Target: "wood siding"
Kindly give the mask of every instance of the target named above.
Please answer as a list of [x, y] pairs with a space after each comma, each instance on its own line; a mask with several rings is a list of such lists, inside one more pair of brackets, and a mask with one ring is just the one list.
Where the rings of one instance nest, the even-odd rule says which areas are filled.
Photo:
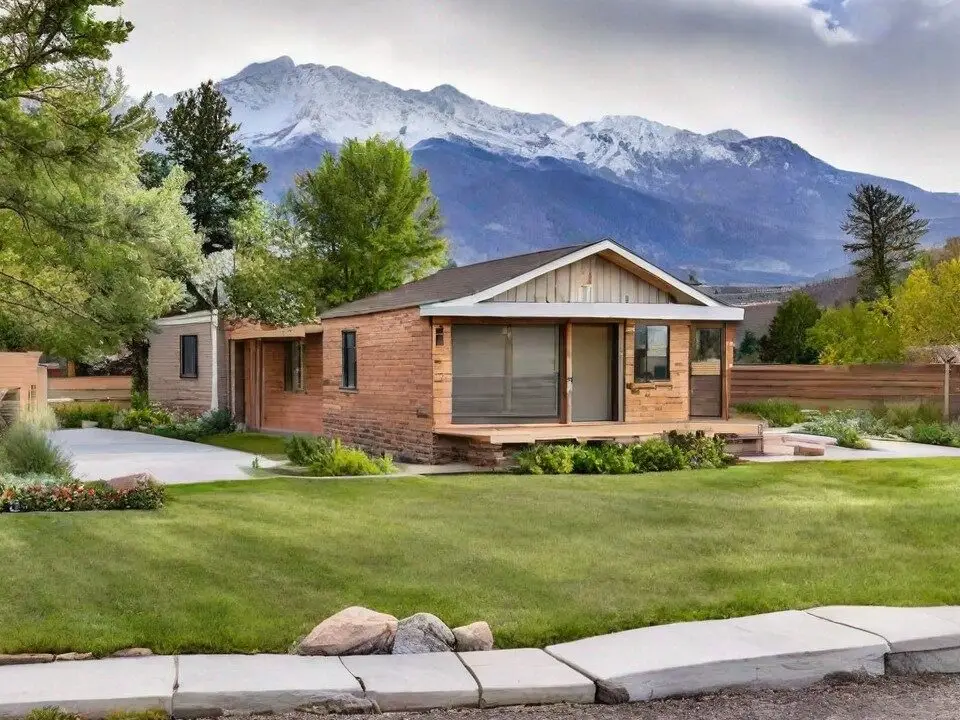
[[48, 397], [51, 399], [81, 401], [113, 402], [123, 405], [129, 404], [131, 397], [132, 378], [128, 376], [89, 376], [87, 377], [64, 377], [50, 378], [48, 382]]
[[625, 345], [624, 349], [626, 390], [624, 406], [624, 420], [629, 423], [648, 422], [685, 421], [690, 418], [690, 369], [689, 365], [691, 334], [691, 324], [687, 322], [661, 323], [670, 326], [670, 380], [656, 383], [634, 383], [635, 335], [636, 322], [627, 321], [625, 331]]
[[[772, 398], [825, 403], [838, 402], [865, 404], [880, 402], [925, 402], [942, 406], [944, 383], [944, 369], [942, 365], [891, 365], [814, 366], [792, 365], [736, 365], [732, 373], [732, 404]], [[960, 367], [952, 369], [951, 385], [953, 413], [960, 412]]]
[[628, 270], [598, 256], [593, 256], [546, 274], [495, 297], [490, 302], [591, 303], [622, 303], [667, 304], [672, 302], [670, 295], [664, 291], [655, 287]]

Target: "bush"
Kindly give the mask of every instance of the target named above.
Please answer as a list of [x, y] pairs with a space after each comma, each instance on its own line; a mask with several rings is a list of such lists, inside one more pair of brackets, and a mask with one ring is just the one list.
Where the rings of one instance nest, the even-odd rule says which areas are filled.
[[802, 427], [805, 432], [812, 434], [836, 439], [840, 447], [856, 449], [869, 449], [869, 445], [860, 434], [860, 426], [857, 414], [846, 411], [835, 411], [812, 420]]
[[43, 405], [32, 405], [22, 410], [17, 417], [17, 421], [21, 424], [32, 426], [42, 431], [49, 432], [57, 429], [58, 425], [57, 418], [53, 409], [44, 403]]
[[682, 453], [690, 467], [696, 469], [724, 468], [732, 463], [733, 458], [726, 453], [726, 444], [722, 437], [707, 437], [703, 430], [693, 434], [682, 434], [672, 430], [667, 437], [667, 442]]
[[165, 491], [163, 486], [149, 481], [141, 482], [129, 489], [116, 489], [104, 483], [84, 483], [72, 480], [52, 480], [39, 481], [29, 484], [4, 478], [0, 480], [0, 512], [55, 512], [107, 510], [154, 510], [163, 507]]
[[122, 410], [116, 405], [108, 403], [85, 403], [75, 402], [55, 406], [54, 411], [60, 427], [66, 429], [74, 429], [82, 427], [82, 421], [93, 421], [98, 423], [99, 427], [109, 429], [113, 427], [115, 415]]
[[882, 405], [872, 409], [871, 413], [877, 418], [884, 420], [894, 427], [900, 429], [918, 425], [939, 425], [942, 420], [942, 412], [939, 406], [928, 403], [920, 403], [918, 404], [904, 404]]
[[285, 441], [285, 450], [288, 458], [292, 464], [301, 467], [308, 467], [313, 464], [321, 462], [332, 450], [332, 442], [324, 437], [292, 436]]
[[915, 424], [905, 432], [905, 438], [913, 442], [941, 446], [960, 447], [960, 433], [952, 426], [944, 425], [940, 423]]
[[663, 472], [687, 469], [690, 467], [688, 459], [682, 449], [660, 439], [654, 439], [631, 446], [631, 456], [636, 472], [642, 473], [651, 472]]
[[132, 409], [119, 412], [115, 416], [112, 429], [132, 431], [141, 430], [150, 431], [157, 427], [170, 425], [174, 421], [170, 413], [157, 406], [153, 406], [142, 409]]
[[145, 410], [150, 408], [149, 396], [146, 392], [140, 391], [133, 391], [131, 394], [131, 398], [130, 402], [132, 410]]
[[799, 405], [790, 401], [774, 399], [740, 404], [734, 406], [738, 413], [757, 416], [766, 421], [773, 427], [789, 427], [803, 422], [805, 417]]
[[7, 429], [2, 438], [2, 460], [3, 468], [6, 473], [19, 476], [34, 475], [47, 475], [63, 478], [70, 477], [73, 469], [72, 463], [59, 447], [50, 439], [44, 431], [33, 425], [18, 421]]
[[538, 445], [520, 452], [516, 457], [521, 474], [550, 475], [561, 475], [573, 473], [575, 448], [567, 445]]
[[396, 469], [390, 457], [372, 458], [362, 450], [346, 446], [338, 439], [331, 440], [320, 437], [295, 436], [287, 439], [286, 444], [287, 456], [294, 465], [308, 468], [311, 474], [320, 477], [336, 477], [380, 475], [394, 473]]

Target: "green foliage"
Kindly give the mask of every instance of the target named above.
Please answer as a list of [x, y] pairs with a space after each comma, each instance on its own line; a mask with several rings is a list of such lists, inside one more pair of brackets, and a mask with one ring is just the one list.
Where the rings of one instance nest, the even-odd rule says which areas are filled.
[[0, 467], [6, 473], [17, 476], [34, 475], [47, 475], [63, 478], [71, 477], [73, 469], [71, 461], [43, 430], [33, 425], [19, 421], [6, 429], [0, 441]]
[[[212, 81], [207, 81], [198, 88], [178, 95], [176, 105], [170, 109], [159, 131], [159, 137], [170, 160], [188, 173], [190, 178], [185, 187], [184, 204], [194, 223], [194, 228], [204, 236], [203, 251], [205, 255], [235, 247], [230, 224], [242, 216], [248, 206], [260, 195], [259, 185], [267, 179], [267, 168], [261, 164], [251, 162], [249, 153], [235, 137], [240, 126], [231, 122], [231, 112], [225, 98], [215, 87]], [[157, 175], [159, 162], [148, 162], [147, 174]]]
[[905, 344], [910, 347], [949, 346], [960, 344], [960, 259], [951, 259], [938, 264], [931, 269], [919, 268], [913, 271], [896, 293], [893, 304]]
[[0, 512], [72, 512], [102, 510], [154, 510], [162, 507], [165, 497], [165, 487], [151, 481], [139, 482], [136, 486], [124, 489], [114, 488], [103, 482], [86, 483], [70, 480], [39, 482], [34, 484], [8, 483], [4, 478], [0, 478]]
[[268, 217], [262, 230], [248, 229], [249, 242], [238, 245], [235, 273], [227, 286], [238, 313], [270, 323], [282, 318], [288, 323], [313, 321], [318, 311], [423, 278], [446, 265], [448, 245], [440, 233], [442, 222], [437, 201], [432, 194], [427, 173], [414, 167], [411, 153], [399, 142], [373, 138], [365, 141], [347, 140], [337, 157], [327, 154], [317, 169], [299, 176], [283, 204], [280, 216]]
[[855, 412], [843, 411], [834, 411], [811, 420], [803, 426], [803, 431], [812, 434], [836, 439], [840, 447], [855, 449], [869, 449], [870, 445], [861, 435], [858, 417]]
[[620, 475], [649, 472], [661, 472], [695, 468], [724, 468], [730, 464], [731, 458], [726, 454], [724, 441], [720, 438], [707, 438], [704, 433], [690, 434], [671, 433], [666, 439], [654, 439], [631, 445], [615, 443], [603, 443], [572, 446], [568, 445], [536, 445], [521, 451], [515, 457], [516, 473], [532, 475], [597, 474]]
[[24, 720], [82, 720], [82, 716], [54, 707], [47, 707], [43, 708], [38, 708], [33, 710], [26, 715]]
[[781, 428], [789, 427], [804, 421], [805, 416], [798, 404], [787, 400], [772, 399], [738, 404], [734, 408], [740, 414], [756, 416], [768, 422], [772, 427]]
[[100, 428], [112, 429], [115, 415], [120, 411], [119, 406], [108, 403], [95, 403], [74, 402], [55, 405], [54, 410], [59, 426], [65, 429], [74, 429], [82, 427], [82, 421], [90, 421], [97, 422]]
[[841, 228], [852, 240], [844, 245], [844, 250], [854, 256], [853, 263], [860, 280], [860, 294], [863, 299], [893, 298], [894, 289], [908, 266], [919, 257], [920, 241], [926, 233], [929, 225], [927, 220], [917, 218], [918, 209], [903, 198], [878, 185], [860, 184], [850, 196], [851, 204]]
[[946, 425], [939, 422], [914, 424], [905, 431], [906, 439], [918, 443], [941, 446], [960, 447], [960, 429], [953, 425]]
[[133, 391], [131, 394], [131, 409], [138, 410], [144, 410], [150, 408], [150, 403], [148, 393], [145, 391]]
[[321, 437], [296, 436], [288, 438], [286, 445], [287, 457], [294, 465], [307, 468], [312, 475], [320, 477], [338, 477], [380, 475], [394, 473], [396, 469], [390, 457], [372, 458], [359, 449], [346, 446], [338, 439], [329, 439]]
[[749, 330], [745, 332], [744, 337], [736, 352], [736, 362], [742, 364], [753, 364], [759, 362], [761, 347], [760, 340], [754, 332]]
[[115, 711], [105, 716], [105, 720], [169, 720], [169, 715], [161, 709], [153, 709], [152, 710], [134, 711]]
[[328, 438], [297, 435], [287, 438], [285, 445], [285, 450], [288, 458], [293, 465], [300, 467], [308, 467], [313, 464], [321, 462], [323, 457], [327, 456], [331, 451], [332, 443]]
[[938, 405], [930, 403], [894, 403], [890, 404], [882, 404], [871, 409], [871, 413], [874, 417], [882, 419], [895, 428], [904, 428], [919, 424], [939, 424], [942, 418], [942, 411]]
[[821, 363], [841, 365], [852, 364], [865, 364], [903, 361], [904, 347], [901, 324], [886, 302], [870, 303], [860, 301], [855, 304], [827, 310], [809, 333], [810, 342], [819, 352]]
[[45, 432], [49, 432], [58, 429], [58, 421], [54, 409], [46, 404], [35, 404], [21, 410], [17, 418], [20, 423], [31, 426]]
[[171, 414], [158, 406], [151, 406], [141, 409], [132, 409], [119, 412], [115, 415], [112, 429], [131, 431], [149, 431], [155, 428], [172, 424], [173, 420]]
[[817, 352], [808, 339], [808, 332], [820, 318], [822, 312], [814, 298], [806, 293], [797, 291], [778, 308], [767, 334], [760, 341], [760, 361], [767, 363], [792, 364], [812, 364], [817, 362]]
[[220, 409], [215, 411], [209, 411], [198, 418], [180, 419], [172, 417], [169, 422], [154, 426], [149, 430], [154, 434], [170, 438], [194, 442], [206, 437], [232, 432], [236, 427], [229, 409]]

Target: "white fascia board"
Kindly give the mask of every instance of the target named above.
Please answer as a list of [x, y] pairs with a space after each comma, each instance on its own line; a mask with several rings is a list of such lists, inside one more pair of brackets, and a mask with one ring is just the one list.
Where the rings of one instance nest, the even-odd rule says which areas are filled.
[[165, 327], [194, 324], [202, 322], [216, 322], [218, 315], [217, 311], [200, 311], [196, 312], [157, 319], [154, 324], [159, 327]]
[[722, 305], [710, 307], [694, 305], [668, 304], [609, 303], [504, 303], [498, 302], [472, 305], [440, 303], [421, 306], [420, 313], [422, 317], [531, 318], [568, 319], [629, 319], [648, 320], [737, 322], [744, 320], [744, 309]]
[[683, 282], [608, 239], [579, 250], [493, 287], [472, 295], [448, 301], [447, 304], [455, 306], [470, 305], [487, 301], [509, 290], [524, 284], [541, 276], [605, 251], [615, 253], [625, 260], [637, 266], [679, 292], [709, 307], [723, 307], [723, 304]]

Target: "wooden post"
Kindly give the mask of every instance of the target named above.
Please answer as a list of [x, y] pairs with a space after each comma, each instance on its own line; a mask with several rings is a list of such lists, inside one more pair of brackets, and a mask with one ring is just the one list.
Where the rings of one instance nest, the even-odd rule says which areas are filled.
[[572, 404], [573, 382], [572, 342], [573, 334], [573, 323], [568, 320], [564, 326], [563, 347], [563, 374], [561, 380], [561, 422], [565, 424], [572, 423], [573, 408]]
[[951, 413], [951, 381], [951, 363], [949, 359], [944, 362], [944, 365], [943, 414], [944, 422], [949, 422]]

